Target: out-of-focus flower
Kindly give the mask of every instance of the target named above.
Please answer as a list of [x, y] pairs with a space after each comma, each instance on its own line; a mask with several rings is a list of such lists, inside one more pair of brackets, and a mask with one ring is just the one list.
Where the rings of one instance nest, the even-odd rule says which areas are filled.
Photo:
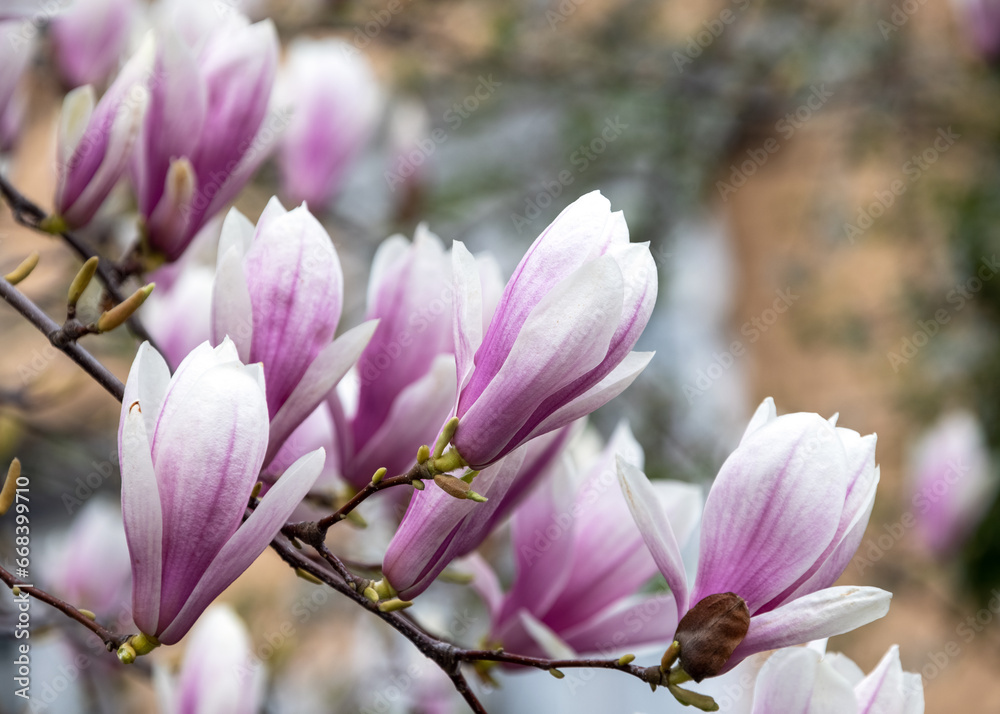
[[119, 507], [105, 499], [95, 497], [87, 502], [79, 511], [65, 535], [52, 545], [44, 570], [53, 592], [74, 605], [95, 612], [103, 619], [120, 615], [118, 607], [127, 603], [130, 579], [130, 559]]
[[[673, 528], [657, 502], [650, 481], [637, 469], [619, 459], [621, 485], [632, 513], [655, 560], [676, 598], [678, 619], [713, 596], [733, 593], [744, 601], [750, 615], [749, 629], [742, 641], [736, 639], [731, 655], [718, 663], [724, 672], [749, 655], [847, 632], [886, 614], [891, 594], [872, 587], [831, 587], [856, 552], [870, 516], [880, 472], [875, 463], [876, 437], [838, 427], [814, 413], [796, 413], [778, 417], [770, 397], [758, 407], [737, 449], [726, 459], [710, 491], [703, 515], [698, 572], [691, 596]], [[697, 681], [720, 672], [693, 673], [681, 646], [681, 665]]]
[[953, 5], [967, 37], [977, 51], [986, 59], [994, 62], [1000, 59], [1000, 4], [994, 0], [953, 0]]
[[338, 438], [343, 477], [359, 488], [367, 483], [377, 469], [384, 466], [391, 475], [405, 472], [413, 464], [418, 447], [433, 442], [455, 402], [455, 369], [452, 351], [451, 266], [440, 240], [421, 225], [412, 244], [400, 235], [386, 239], [375, 255], [369, 284], [367, 317], [380, 322], [357, 364], [360, 387], [354, 402], [344, 405], [346, 424]]
[[471, 483], [477, 492], [489, 500], [483, 503], [453, 497], [437, 486], [414, 492], [406, 513], [387, 549], [383, 563], [383, 573], [402, 598], [409, 599], [423, 592], [451, 561], [475, 550], [498, 525], [508, 516], [535, 484], [547, 474], [558, 459], [570, 435], [571, 426], [536, 439], [480, 473]]
[[289, 47], [286, 63], [279, 82], [280, 103], [292, 105], [293, 115], [280, 143], [278, 157], [283, 193], [295, 202], [305, 201], [316, 209], [325, 205], [339, 190], [346, 171], [365, 147], [378, 122], [382, 101], [376, 77], [366, 59], [349, 44], [340, 40], [327, 38], [318, 40], [297, 39]]
[[148, 83], [154, 57], [153, 40], [148, 39], [126, 65], [96, 106], [93, 88], [89, 85], [71, 91], [65, 98], [60, 119], [57, 143], [58, 159], [58, 177], [55, 206], [58, 225], [73, 228], [85, 225], [92, 219], [128, 166], [130, 152], [139, 133], [149, 100]]
[[[609, 652], [669, 640], [677, 626], [676, 607], [672, 594], [637, 595], [638, 589], [659, 572], [616, 484], [616, 454], [641, 467], [644, 454], [626, 424], [619, 427], [596, 462], [584, 473], [563, 469], [532, 493], [514, 514], [512, 536], [517, 572], [509, 591], [502, 595], [492, 570], [476, 579], [491, 611], [490, 643], [502, 645], [506, 651], [532, 656], [561, 656], [571, 653]], [[678, 482], [657, 481], [654, 485], [660, 503], [677, 529], [681, 544], [692, 535], [701, 511], [702, 497], [699, 487]]]
[[[26, 106], [26, 97], [20, 85], [24, 74], [30, 64], [35, 48], [34, 36], [23, 37], [23, 21], [11, 20], [0, 22], [0, 152], [8, 151], [13, 148], [19, 135]], [[0, 20], [4, 19], [3, 11], [0, 11]]]
[[212, 605], [192, 629], [179, 674], [175, 680], [161, 665], [153, 669], [161, 714], [256, 714], [261, 711], [264, 699], [265, 667], [253, 656], [249, 634], [241, 619], [227, 605]]
[[263, 371], [259, 365], [245, 366], [239, 359], [235, 347], [228, 339], [216, 349], [204, 342], [183, 361], [172, 378], [162, 357], [145, 342], [140, 348], [126, 382], [119, 433], [119, 451], [122, 475], [122, 505], [133, 575], [133, 618], [144, 637], [170, 645], [182, 638], [206, 607], [260, 555], [316, 480], [325, 459], [321, 449], [292, 464], [244, 523], [243, 516], [263, 462], [268, 436], [268, 420]]
[[74, 0], [68, 8], [54, 16], [48, 27], [54, 44], [56, 65], [63, 80], [72, 88], [90, 84], [101, 84], [116, 68], [126, 49], [136, 11], [134, 0]]
[[925, 546], [937, 555], [943, 556], [955, 552], [975, 528], [991, 504], [997, 484], [991, 473], [990, 461], [982, 428], [975, 416], [964, 410], [945, 415], [924, 435], [914, 451], [910, 470], [911, 474], [912, 502], [917, 520], [917, 531]]
[[752, 657], [720, 680], [739, 677], [742, 683], [744, 674], [754, 678], [751, 685], [726, 688], [737, 695], [718, 699], [723, 711], [753, 714], [819, 714], [826, 711], [841, 714], [924, 714], [923, 683], [919, 674], [903, 672], [897, 646], [893, 645], [867, 677], [853, 661], [841, 654], [825, 654], [812, 645], [808, 647], [792, 647]]
[[193, 264], [187, 266], [166, 286], [154, 277], [157, 287], [144, 304], [141, 314], [143, 321], [172, 370], [197, 346], [211, 337], [211, 307], [215, 273], [210, 267]]
[[270, 433], [265, 464], [269, 463], [288, 436], [313, 412], [357, 360], [378, 324], [369, 320], [333, 341], [343, 304], [343, 279], [340, 263], [329, 235], [304, 205], [287, 212], [277, 199], [271, 199], [255, 227], [234, 208], [223, 223], [212, 309], [212, 342], [220, 345], [227, 336], [235, 343], [240, 358], [247, 363], [261, 362], [266, 378]]
[[251, 25], [236, 12], [217, 18], [214, 27], [179, 28], [182, 17], [163, 27], [157, 37], [155, 74], [151, 82], [151, 102], [134, 155], [132, 173], [148, 245], [170, 261], [178, 259], [202, 225], [236, 195], [269, 152], [277, 133], [264, 123], [276, 71], [278, 44], [275, 28], [269, 20]]
[[459, 396], [457, 406], [459, 426], [452, 443], [465, 462], [478, 469], [495, 462], [529, 440], [585, 416], [624, 390], [647, 364], [652, 354], [631, 352], [649, 318], [657, 292], [656, 267], [647, 244], [630, 244], [623, 214], [610, 212], [610, 203], [598, 192], [589, 193], [566, 208], [530, 247], [506, 287], [484, 337], [481, 325], [481, 284], [471, 255], [460, 241], [453, 246], [455, 287], [455, 345]]

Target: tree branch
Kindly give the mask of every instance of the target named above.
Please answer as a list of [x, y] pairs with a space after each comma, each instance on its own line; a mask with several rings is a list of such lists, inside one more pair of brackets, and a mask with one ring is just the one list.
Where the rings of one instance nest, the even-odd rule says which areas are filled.
[[[78, 256], [85, 261], [95, 256], [99, 259], [97, 275], [115, 302], [120, 303], [128, 297], [120, 290], [125, 277], [112, 261], [99, 255], [85, 243], [70, 232], [64, 232], [59, 234]], [[42, 222], [49, 217], [39, 206], [22, 194], [0, 172], [0, 193], [10, 206], [13, 218], [19, 224], [48, 236], [54, 235], [41, 227]], [[156, 349], [156, 343], [134, 315], [125, 323], [138, 339], [149, 342]]]
[[69, 357], [120, 402], [123, 398], [124, 386], [120, 380], [86, 350], [75, 341], [66, 340], [62, 328], [28, 298], [19, 291], [5, 279], [0, 278], [0, 296], [48, 338], [50, 343]]
[[129, 635], [119, 635], [109, 630], [90, 618], [75, 607], [37, 587], [30, 586], [24, 581], [17, 578], [0, 566], [0, 579], [10, 588], [18, 587], [20, 591], [25, 592], [33, 598], [45, 603], [62, 612], [72, 619], [78, 622], [101, 638], [109, 652], [116, 651], [122, 644], [128, 640]]

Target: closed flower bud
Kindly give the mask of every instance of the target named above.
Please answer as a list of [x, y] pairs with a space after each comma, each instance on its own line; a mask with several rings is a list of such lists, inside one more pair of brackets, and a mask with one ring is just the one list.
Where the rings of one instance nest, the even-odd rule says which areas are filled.
[[217, 349], [204, 342], [183, 361], [172, 378], [162, 357], [145, 342], [140, 348], [126, 382], [119, 433], [119, 453], [122, 476], [122, 507], [133, 572], [133, 620], [147, 640], [169, 645], [181, 639], [206, 607], [261, 554], [314, 483], [324, 464], [322, 449], [301, 458], [286, 471], [244, 523], [244, 515], [262, 465], [268, 441], [268, 417], [263, 373], [259, 365], [245, 366], [239, 359], [234, 345], [226, 339]]
[[171, 21], [162, 21], [157, 37], [155, 66], [149, 107], [132, 164], [133, 181], [149, 247], [172, 262], [182, 254], [201, 227], [237, 195], [251, 175], [266, 158], [278, 134], [265, 121], [277, 65], [278, 43], [275, 28], [269, 20], [251, 25], [235, 11], [215, 20], [213, 27], [185, 28], [182, 12]]
[[265, 464], [269, 463], [291, 433], [315, 410], [358, 358], [378, 324], [372, 320], [348, 331], [334, 342], [343, 300], [343, 279], [339, 259], [328, 234], [304, 205], [288, 212], [273, 198], [259, 219], [256, 228], [234, 208], [223, 224], [212, 304], [212, 342], [220, 345], [227, 337], [233, 341], [241, 358], [248, 363], [261, 362], [266, 379], [270, 434]]
[[478, 272], [467, 249], [457, 241], [453, 249], [456, 291], [455, 310], [455, 344], [459, 395], [456, 414], [460, 421], [453, 444], [468, 464], [477, 469], [494, 462], [532, 438], [558, 428], [598, 408], [625, 389], [650, 360], [652, 354], [631, 352], [650, 316], [657, 292], [657, 271], [647, 244], [630, 244], [623, 214], [610, 212], [609, 201], [595, 191], [573, 202], [533, 243], [508, 283], [484, 336], [482, 329], [482, 289]]
[[137, 138], [149, 100], [148, 81], [152, 66], [154, 50], [151, 37], [139, 48], [95, 107], [94, 90], [89, 85], [73, 90], [65, 98], [60, 119], [57, 144], [58, 158], [58, 180], [55, 201], [56, 216], [69, 228], [86, 225], [96, 213], [127, 168], [133, 145]]

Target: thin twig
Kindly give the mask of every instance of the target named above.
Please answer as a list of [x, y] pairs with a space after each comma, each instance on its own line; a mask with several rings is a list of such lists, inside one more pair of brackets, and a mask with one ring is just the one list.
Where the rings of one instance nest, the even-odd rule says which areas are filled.
[[10, 588], [18, 587], [23, 592], [40, 601], [45, 603], [62, 612], [74, 620], [78, 622], [101, 638], [109, 652], [114, 651], [128, 640], [129, 635], [119, 635], [104, 627], [88, 617], [75, 607], [37, 587], [32, 586], [0, 567], [0, 579]]
[[414, 480], [431, 478], [430, 474], [425, 465], [417, 464], [408, 472], [397, 476], [381, 479], [377, 484], [370, 482], [334, 513], [319, 520], [316, 525], [324, 533], [333, 525], [347, 517], [349, 513], [369, 497], [378, 491], [397, 486], [411, 484]]
[[100, 362], [76, 342], [66, 339], [63, 329], [36, 305], [6, 280], [0, 277], [0, 296], [47, 337], [52, 345], [67, 355], [120, 402], [124, 394], [124, 385]]
[[[120, 303], [129, 297], [122, 292], [121, 287], [125, 277], [111, 261], [99, 255], [84, 242], [70, 232], [64, 232], [59, 234], [80, 258], [85, 261], [95, 256], [99, 258], [97, 275], [114, 301]], [[53, 235], [40, 226], [48, 216], [39, 206], [22, 194], [0, 173], [0, 194], [8, 203], [15, 221], [21, 225], [48, 236]], [[132, 316], [126, 323], [129, 328], [138, 339], [149, 342], [152, 347], [157, 347], [155, 342], [136, 317]]]

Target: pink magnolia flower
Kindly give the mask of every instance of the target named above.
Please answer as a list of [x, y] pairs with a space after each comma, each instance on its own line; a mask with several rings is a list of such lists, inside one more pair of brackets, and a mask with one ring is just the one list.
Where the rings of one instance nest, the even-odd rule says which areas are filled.
[[995, 0], [953, 0], [953, 4], [958, 15], [960, 23], [964, 28], [967, 38], [978, 52], [987, 60], [994, 61], [1000, 59], [1000, 4]]
[[263, 709], [266, 669], [253, 655], [251, 639], [244, 623], [232, 609], [225, 605], [212, 605], [192, 629], [178, 676], [174, 677], [162, 666], [154, 667], [154, 680], [162, 714], [256, 714]]
[[[5, 15], [0, 10], [0, 153], [12, 149], [19, 135], [26, 106], [26, 96], [21, 85], [22, 78], [30, 65], [34, 53], [35, 43], [34, 36], [26, 38], [22, 35], [24, 22], [15, 20], [5, 20]], [[16, 13], [9, 16], [17, 17]]]
[[773, 401], [768, 397], [758, 408], [737, 448], [723, 464], [707, 498], [702, 523], [699, 562], [693, 590], [689, 588], [672, 525], [656, 502], [651, 483], [638, 469], [620, 460], [620, 482], [630, 509], [657, 564], [676, 599], [678, 620], [707, 596], [733, 592], [744, 600], [751, 615], [749, 630], [724, 667], [728, 670], [749, 655], [847, 632], [886, 614], [891, 594], [872, 587], [831, 587], [854, 555], [869, 520], [880, 472], [874, 461], [876, 437], [841, 428], [813, 413], [797, 413], [777, 417]]
[[151, 276], [157, 287], [142, 306], [140, 316], [170, 367], [175, 368], [197, 346], [211, 337], [211, 308], [215, 273], [210, 267], [193, 263], [184, 267], [172, 280], [161, 281], [158, 274], [174, 267], [176, 263], [165, 266]]
[[58, 179], [55, 200], [56, 215], [70, 228], [86, 225], [94, 216], [127, 168], [132, 147], [139, 133], [149, 100], [149, 93], [146, 86], [151, 71], [154, 51], [152, 41], [147, 41], [129, 61], [96, 106], [93, 88], [89, 85], [72, 90], [65, 98], [60, 119], [57, 144], [58, 158]]
[[456, 410], [460, 425], [452, 443], [464, 460], [477, 470], [496, 461], [530, 439], [563, 426], [595, 410], [625, 389], [646, 365], [652, 354], [631, 352], [651, 314], [657, 290], [657, 270], [647, 244], [629, 244], [626, 222], [620, 212], [610, 213], [610, 203], [598, 192], [591, 192], [567, 207], [530, 247], [506, 287], [485, 336], [482, 331], [481, 286], [472, 257], [462, 243], [456, 241], [453, 248], [455, 286], [455, 345], [459, 395]]
[[[723, 710], [751, 714], [819, 714], [827, 712], [842, 714], [924, 714], [923, 683], [919, 674], [903, 672], [897, 646], [893, 645], [867, 677], [855, 663], [843, 655], [823, 653], [812, 647], [789, 647], [768, 655], [759, 655], [746, 661], [729, 675], [719, 679], [735, 678], [739, 674], [751, 674], [750, 669], [759, 669], [750, 687], [736, 687], [739, 694], [733, 702], [719, 698], [719, 703], [731, 704]], [[762, 658], [764, 663], [752, 662], [758, 657]]]
[[480, 473], [472, 483], [474, 489], [488, 500], [484, 503], [455, 498], [436, 486], [429, 485], [425, 490], [414, 492], [404, 517], [388, 547], [383, 562], [383, 573], [402, 599], [411, 599], [424, 591], [451, 561], [475, 550], [498, 525], [513, 511], [534, 485], [544, 478], [559, 457], [570, 434], [568, 427], [531, 442]]
[[54, 45], [56, 65], [63, 80], [71, 87], [102, 83], [117, 67], [119, 60], [125, 52], [136, 11], [134, 0], [74, 0], [65, 10], [54, 16], [49, 25], [49, 31]]
[[381, 93], [375, 76], [369, 64], [359, 52], [344, 41], [328, 38], [314, 40], [300, 38], [291, 43], [279, 85], [282, 103], [291, 105], [293, 113], [289, 124], [281, 139], [277, 155], [283, 192], [295, 202], [305, 201], [316, 208], [324, 206], [339, 190], [347, 170], [365, 147], [376, 127], [381, 111]]
[[[611, 652], [625, 648], [668, 641], [676, 627], [676, 605], [671, 594], [637, 595], [640, 588], [659, 572], [616, 484], [616, 455], [641, 466], [644, 454], [626, 424], [619, 427], [599, 457], [584, 474], [562, 468], [517, 509], [513, 518], [512, 543], [516, 559], [516, 576], [508, 591], [502, 594], [495, 575], [488, 568], [477, 581], [491, 612], [490, 643], [502, 645], [506, 651], [532, 656], [573, 656], [577, 653]], [[703, 504], [699, 487], [678, 482], [659, 481], [653, 485], [660, 503], [676, 527], [682, 544], [693, 533]]]
[[925, 546], [935, 554], [945, 556], [958, 549], [984, 516], [993, 500], [997, 485], [992, 473], [982, 428], [975, 416], [965, 410], [946, 415], [923, 437], [915, 449], [910, 467], [912, 499], [917, 521], [917, 531]]
[[170, 261], [178, 259], [203, 224], [238, 194], [256, 168], [264, 161], [277, 135], [264, 123], [276, 71], [278, 44], [275, 28], [269, 20], [251, 25], [235, 11], [217, 19], [213, 27], [185, 27], [183, 15], [162, 26], [157, 38], [155, 73], [151, 83], [151, 101], [132, 163], [132, 175], [148, 244]]
[[361, 488], [378, 468], [385, 467], [390, 474], [404, 473], [413, 463], [419, 446], [433, 442], [455, 401], [455, 373], [452, 339], [450, 261], [439, 239], [421, 225], [412, 244], [400, 235], [385, 240], [375, 255], [369, 284], [367, 319], [378, 319], [378, 326], [358, 362], [357, 374], [360, 385], [354, 400], [341, 400], [334, 394], [330, 403], [343, 425], [338, 436], [343, 478]]
[[261, 362], [266, 377], [270, 435], [265, 463], [269, 463], [288, 436], [312, 413], [360, 356], [376, 327], [377, 321], [366, 322], [333, 341], [343, 304], [343, 279], [340, 263], [329, 235], [304, 205], [288, 212], [273, 198], [262, 213], [256, 228], [234, 208], [226, 218], [221, 235], [212, 310], [212, 342], [218, 344], [231, 338], [243, 362]]
[[303, 457], [288, 469], [244, 523], [243, 516], [263, 462], [268, 440], [268, 420], [263, 371], [260, 365], [243, 365], [232, 342], [226, 340], [216, 349], [203, 342], [182, 363], [172, 378], [162, 357], [145, 342], [140, 348], [126, 382], [119, 433], [119, 452], [122, 476], [122, 508], [132, 565], [134, 622], [143, 634], [169, 645], [181, 639], [206, 607], [260, 555], [313, 484], [324, 464], [322, 449]]

